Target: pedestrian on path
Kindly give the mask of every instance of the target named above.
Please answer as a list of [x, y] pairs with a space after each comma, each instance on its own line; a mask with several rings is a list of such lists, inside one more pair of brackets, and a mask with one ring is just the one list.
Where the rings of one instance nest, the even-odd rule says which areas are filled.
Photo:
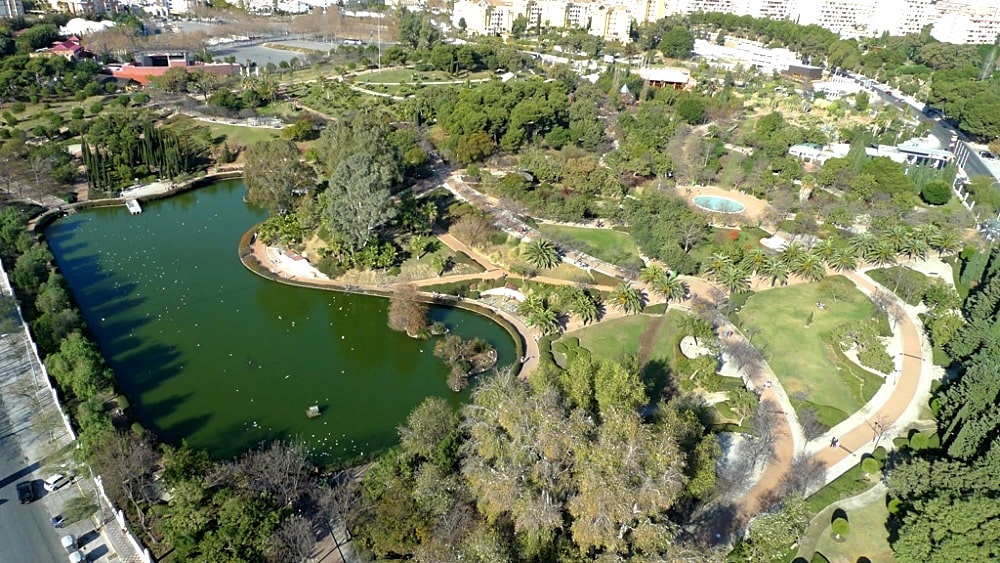
[[836, 436], [831, 439], [831, 443], [830, 447], [833, 448], [837, 448], [839, 445], [839, 440]]

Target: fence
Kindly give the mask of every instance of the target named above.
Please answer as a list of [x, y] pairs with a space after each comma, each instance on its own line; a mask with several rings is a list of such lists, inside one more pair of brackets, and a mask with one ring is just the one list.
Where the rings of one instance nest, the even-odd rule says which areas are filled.
[[[32, 376], [37, 386], [44, 385], [49, 392], [72, 441], [76, 441], [77, 436], [72, 427], [70, 420], [62, 406], [55, 388], [51, 384], [48, 372], [40, 357], [37, 346], [31, 336], [28, 325], [24, 319], [20, 306], [15, 301], [18, 318], [25, 336], [25, 342], [31, 356]], [[106, 494], [99, 475], [93, 477], [101, 499], [112, 511], [122, 533], [143, 563], [153, 563], [153, 559], [148, 550], [142, 546], [128, 530], [122, 511], [117, 509]], [[11, 284], [1, 261], [0, 262], [0, 290], [4, 295], [15, 296]], [[41, 372], [41, 380], [35, 370], [35, 363]]]

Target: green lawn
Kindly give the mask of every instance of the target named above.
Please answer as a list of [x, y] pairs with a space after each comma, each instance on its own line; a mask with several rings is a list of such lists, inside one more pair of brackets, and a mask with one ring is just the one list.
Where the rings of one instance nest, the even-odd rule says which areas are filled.
[[907, 303], [914, 306], [919, 305], [925, 290], [931, 282], [929, 277], [910, 268], [904, 267], [892, 267], [870, 270], [866, 272], [869, 277], [884, 287], [892, 291]]
[[584, 228], [543, 224], [538, 227], [545, 236], [555, 241], [565, 241], [580, 248], [583, 252], [612, 264], [619, 265], [630, 261], [635, 262], [640, 261], [638, 250], [634, 240], [628, 233], [610, 229]]
[[490, 72], [466, 73], [454, 76], [442, 71], [429, 71], [421, 72], [410, 69], [387, 69], [381, 71], [357, 76], [356, 82], [361, 83], [414, 83], [418, 79], [423, 82], [432, 81], [445, 81], [489, 78]]
[[[771, 367], [798, 409], [806, 402], [811, 404], [824, 424], [831, 426], [859, 409], [876, 390], [876, 381], [848, 365], [842, 354], [837, 354], [825, 338], [836, 326], [848, 322], [873, 319], [873, 305], [846, 278], [835, 276], [819, 282], [769, 289], [752, 295], [738, 314], [745, 332], [751, 331], [753, 343], [763, 350]], [[828, 308], [819, 311], [816, 302], [825, 302]], [[837, 299], [831, 294], [831, 288], [835, 288]]]
[[[605, 361], [614, 361], [626, 356], [636, 356], [639, 352], [641, 337], [655, 316], [649, 315], [632, 315], [611, 320], [575, 331], [559, 340], [578, 338], [581, 346], [589, 350], [593, 359]], [[664, 322], [655, 336], [654, 340], [650, 342], [649, 361], [661, 361], [669, 364], [672, 360], [676, 343], [679, 338], [677, 326], [684, 313], [674, 310], [667, 312]]]
[[275, 139], [280, 137], [280, 130], [269, 128], [257, 128], [236, 126], [220, 123], [197, 120], [195, 124], [207, 127], [211, 132], [213, 138], [218, 139], [223, 138], [224, 141], [231, 144], [248, 146], [259, 141]]
[[853, 563], [864, 557], [873, 562], [886, 563], [895, 561], [888, 539], [888, 533], [885, 527], [889, 512], [883, 499], [876, 499], [875, 501], [863, 507], [847, 511], [847, 518], [850, 524], [850, 533], [839, 542], [833, 539], [830, 526], [826, 526], [821, 533], [819, 541], [816, 545], [816, 551], [823, 554], [831, 563]]

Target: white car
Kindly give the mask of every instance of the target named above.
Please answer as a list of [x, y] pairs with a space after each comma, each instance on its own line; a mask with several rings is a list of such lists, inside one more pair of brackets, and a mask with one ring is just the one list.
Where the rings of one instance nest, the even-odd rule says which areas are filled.
[[84, 563], [86, 560], [86, 556], [83, 551], [78, 550], [71, 553], [69, 553], [68, 557], [69, 563]]
[[43, 485], [45, 490], [51, 492], [55, 491], [69, 483], [72, 479], [72, 475], [55, 474], [45, 479]]

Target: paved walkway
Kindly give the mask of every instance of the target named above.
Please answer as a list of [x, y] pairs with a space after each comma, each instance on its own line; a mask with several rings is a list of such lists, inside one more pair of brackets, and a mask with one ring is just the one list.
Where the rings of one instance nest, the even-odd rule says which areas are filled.
[[[904, 314], [896, 327], [901, 337], [901, 357], [897, 358], [900, 368], [899, 376], [885, 384], [871, 401], [827, 433], [805, 444], [798, 444], [792, 428], [798, 424], [776, 377], [771, 388], [763, 390], [762, 399], [772, 398], [779, 402], [786, 416], [776, 418], [775, 434], [778, 438], [774, 454], [757, 483], [735, 505], [735, 519], [727, 529], [730, 533], [743, 527], [753, 516], [766, 509], [781, 496], [784, 483], [792, 467], [792, 461], [796, 453], [804, 453], [825, 468], [823, 483], [816, 486], [817, 490], [837, 478], [859, 462], [862, 454], [871, 452], [879, 445], [892, 446], [887, 436], [893, 436], [920, 417], [921, 402], [929, 396], [930, 387], [937, 373], [932, 363], [929, 345], [922, 337], [922, 327], [914, 309], [904, 307]], [[871, 294], [879, 286], [863, 273], [848, 273], [847, 277], [864, 293]], [[831, 437], [838, 437], [840, 447], [830, 448]], [[715, 529], [720, 529], [721, 522], [715, 522]]]

